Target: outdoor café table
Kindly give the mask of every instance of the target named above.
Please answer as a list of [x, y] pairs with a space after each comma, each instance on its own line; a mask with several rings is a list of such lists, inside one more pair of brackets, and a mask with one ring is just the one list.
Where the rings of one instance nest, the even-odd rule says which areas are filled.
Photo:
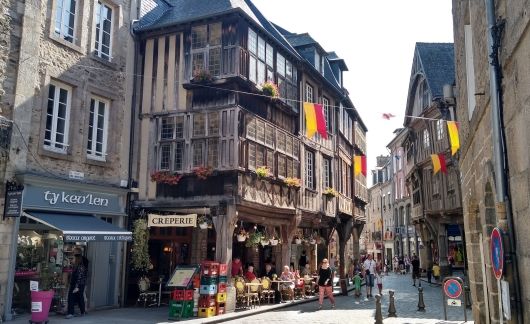
[[[250, 296], [251, 291], [250, 288], [251, 286], [255, 286], [260, 287], [261, 285], [261, 283], [255, 282], [257, 283], [248, 282], [244, 284], [247, 288], [247, 292]], [[250, 307], [250, 298], [247, 297], [247, 307]]]
[[317, 278], [319, 277], [302, 277], [301, 280], [303, 280], [304, 284], [304, 296], [307, 297], [306, 293], [306, 289], [309, 288], [309, 291], [313, 293], [314, 293], [313, 285], [316, 280], [317, 282]]
[[284, 302], [283, 299], [283, 295], [281, 294], [280, 285], [280, 284], [285, 283], [293, 284], [295, 282], [288, 280], [287, 281], [281, 280], [272, 280], [272, 283], [277, 283], [277, 288], [280, 293], [280, 301], [283, 302]]

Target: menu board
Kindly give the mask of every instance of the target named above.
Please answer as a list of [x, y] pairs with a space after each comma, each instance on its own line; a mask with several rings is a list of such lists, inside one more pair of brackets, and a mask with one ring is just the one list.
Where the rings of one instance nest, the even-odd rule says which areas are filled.
[[168, 287], [173, 287], [188, 288], [192, 283], [192, 279], [194, 274], [198, 272], [199, 268], [198, 266], [177, 266], [177, 267], [171, 276], [167, 284]]

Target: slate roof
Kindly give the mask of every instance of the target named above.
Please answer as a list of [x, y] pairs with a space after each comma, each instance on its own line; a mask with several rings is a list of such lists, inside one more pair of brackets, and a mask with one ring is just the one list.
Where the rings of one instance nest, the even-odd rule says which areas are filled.
[[185, 23], [210, 17], [219, 16], [233, 12], [241, 11], [246, 15], [255, 23], [262, 28], [285, 47], [289, 53], [298, 59], [302, 59], [291, 45], [269, 20], [266, 19], [250, 0], [157, 0], [159, 6], [140, 19], [134, 28], [135, 32], [142, 32]]
[[436, 98], [443, 97], [443, 86], [446, 84], [454, 85], [455, 80], [454, 48], [453, 43], [424, 43], [418, 42], [416, 45], [416, 50], [418, 54], [433, 99]]

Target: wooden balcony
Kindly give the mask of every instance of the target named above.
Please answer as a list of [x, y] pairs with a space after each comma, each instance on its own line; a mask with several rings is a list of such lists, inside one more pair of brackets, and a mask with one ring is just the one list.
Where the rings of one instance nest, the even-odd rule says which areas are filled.
[[411, 215], [413, 220], [417, 220], [422, 218], [423, 216], [423, 209], [421, 205], [419, 203], [418, 205], [414, 205], [412, 208], [412, 215]]
[[346, 197], [341, 194], [340, 193], [337, 199], [338, 199], [338, 211], [342, 213], [352, 215], [353, 217], [353, 210], [352, 212], [353, 206], [353, 204], [351, 199]]
[[307, 189], [303, 189], [301, 196], [301, 208], [311, 212], [315, 212], [316, 213], [320, 212], [330, 217], [334, 217], [336, 213], [337, 198], [329, 198], [313, 190]]

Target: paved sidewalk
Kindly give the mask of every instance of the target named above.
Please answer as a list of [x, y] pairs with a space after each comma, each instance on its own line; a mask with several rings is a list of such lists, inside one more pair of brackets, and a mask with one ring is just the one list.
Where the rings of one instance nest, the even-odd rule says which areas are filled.
[[[294, 303], [287, 303], [272, 305], [264, 305], [251, 310], [239, 311], [209, 318], [195, 318], [179, 321], [189, 324], [207, 323], [211, 324], [225, 322], [245, 324], [299, 323], [334, 324], [348, 323], [363, 324], [370, 324], [374, 323], [375, 305], [374, 299], [356, 298], [352, 296], [351, 291], [349, 296], [339, 296], [339, 289], [335, 287], [337, 308], [331, 310], [329, 301], [325, 299], [323, 310], [317, 310], [318, 304], [315, 297], [304, 300], [299, 300]], [[463, 323], [463, 309], [459, 307], [448, 308], [448, 321], [444, 321], [441, 287], [422, 282], [426, 312], [417, 312], [418, 295], [417, 288], [412, 286], [410, 275], [406, 276], [391, 274], [383, 278], [383, 288], [382, 311], [385, 324], [426, 324]], [[68, 323], [79, 324], [122, 324], [134, 322], [140, 324], [159, 324], [174, 323], [174, 321], [168, 321], [168, 308], [141, 308], [125, 308], [91, 312], [86, 316], [68, 320], [61, 316], [52, 315], [49, 320], [50, 324], [64, 324]], [[395, 299], [398, 318], [387, 318], [388, 308], [388, 289], [396, 291]], [[13, 324], [27, 324], [30, 316], [25, 316], [6, 323]], [[471, 311], [467, 310], [469, 323], [473, 323]], [[366, 294], [363, 286], [363, 296]]]
[[[91, 324], [95, 323], [102, 324], [124, 324], [133, 322], [139, 324], [162, 324], [173, 323], [177, 322], [168, 320], [168, 309], [166, 305], [159, 308], [151, 308], [133, 307], [96, 311], [92, 311], [85, 316], [65, 320], [64, 315], [54, 315], [50, 314], [49, 321], [50, 324], [65, 324], [69, 323], [74, 324]], [[272, 305], [264, 305], [248, 310], [243, 310], [208, 318], [195, 318], [185, 319], [178, 321], [188, 324], [209, 323], [209, 324], [225, 322], [230, 322], [236, 319], [272, 311], [276, 310], [280, 311], [283, 309], [291, 308], [301, 304], [310, 303], [314, 303], [318, 297], [310, 297], [310, 298]], [[30, 317], [29, 315], [21, 315], [13, 321], [6, 322], [6, 324], [28, 324]], [[334, 295], [339, 295], [340, 291], [338, 287], [334, 287]]]

